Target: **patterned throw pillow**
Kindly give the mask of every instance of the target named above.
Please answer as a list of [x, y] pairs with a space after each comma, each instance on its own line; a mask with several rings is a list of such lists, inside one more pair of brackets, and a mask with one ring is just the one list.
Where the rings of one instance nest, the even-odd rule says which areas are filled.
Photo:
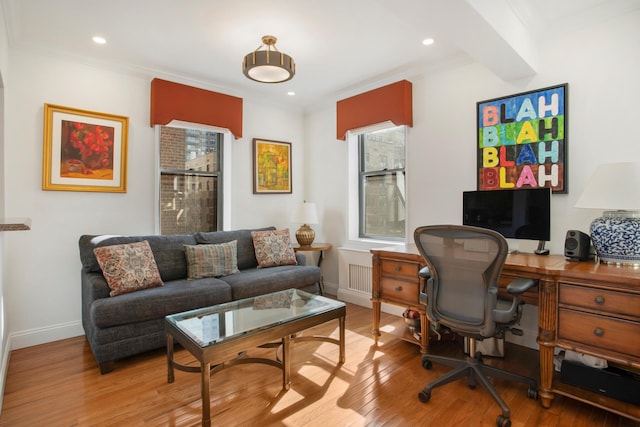
[[188, 279], [196, 279], [208, 277], [218, 277], [238, 273], [237, 260], [237, 240], [219, 244], [184, 245], [188, 266]]
[[263, 268], [284, 265], [293, 265], [297, 264], [295, 253], [291, 245], [289, 232], [288, 228], [283, 230], [252, 231], [252, 235], [256, 256], [258, 263], [258, 268]]
[[94, 253], [106, 280], [111, 290], [110, 297], [139, 290], [163, 285], [149, 242], [145, 240], [140, 242], [99, 247], [94, 249]]

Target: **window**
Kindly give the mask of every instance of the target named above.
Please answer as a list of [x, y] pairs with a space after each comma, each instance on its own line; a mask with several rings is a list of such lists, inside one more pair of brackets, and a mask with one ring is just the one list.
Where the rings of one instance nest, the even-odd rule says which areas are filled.
[[359, 237], [383, 239], [403, 239], [405, 235], [405, 156], [406, 126], [400, 126], [364, 133], [358, 136], [359, 180]]
[[192, 233], [198, 231], [215, 231], [221, 228], [222, 185], [221, 157], [223, 134], [219, 132], [163, 126], [160, 129], [160, 234], [173, 234]]

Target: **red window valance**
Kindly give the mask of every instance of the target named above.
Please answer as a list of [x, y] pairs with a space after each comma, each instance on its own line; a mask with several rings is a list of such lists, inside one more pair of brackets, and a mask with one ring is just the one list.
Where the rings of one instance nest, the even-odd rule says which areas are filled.
[[151, 117], [150, 123], [152, 127], [157, 124], [165, 125], [173, 120], [177, 120], [214, 126], [229, 129], [236, 139], [242, 137], [243, 109], [243, 99], [156, 78], [151, 81]]
[[412, 109], [412, 83], [406, 80], [398, 82], [369, 91], [337, 102], [337, 138], [345, 140], [347, 131], [388, 121], [398, 126], [403, 125], [413, 126]]

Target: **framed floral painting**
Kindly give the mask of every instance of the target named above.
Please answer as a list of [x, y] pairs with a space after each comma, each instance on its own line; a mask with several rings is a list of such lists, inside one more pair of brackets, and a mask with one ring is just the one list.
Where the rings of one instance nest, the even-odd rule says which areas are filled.
[[292, 193], [291, 164], [291, 143], [274, 141], [255, 138], [253, 141], [253, 159], [254, 181], [253, 190], [254, 194]]
[[126, 192], [127, 150], [128, 118], [111, 114], [95, 112], [49, 104], [44, 104], [43, 179], [42, 190], [105, 192]]

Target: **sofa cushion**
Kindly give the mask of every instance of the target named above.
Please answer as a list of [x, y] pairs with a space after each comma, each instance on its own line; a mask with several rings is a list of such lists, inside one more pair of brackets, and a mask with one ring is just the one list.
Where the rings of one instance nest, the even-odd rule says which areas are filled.
[[217, 244], [237, 240], [237, 254], [238, 268], [241, 270], [249, 268], [254, 268], [258, 265], [253, 244], [253, 239], [251, 235], [251, 231], [271, 230], [275, 230], [275, 227], [265, 227], [267, 228], [250, 229], [246, 229], [230, 231], [198, 232], [194, 236], [198, 244]]
[[93, 248], [104, 246], [136, 242], [147, 240], [152, 250], [159, 271], [163, 282], [179, 279], [185, 279], [187, 276], [187, 263], [184, 248], [184, 244], [193, 245], [197, 244], [194, 236], [190, 234], [185, 234], [181, 235], [150, 235], [142, 236], [84, 235], [80, 237], [79, 244], [81, 262], [83, 271], [88, 272], [102, 272], [93, 252]]
[[152, 251], [147, 241], [100, 247], [93, 250], [110, 289], [110, 296], [115, 296], [144, 289], [163, 285]]
[[250, 233], [252, 234], [256, 257], [259, 268], [264, 268], [285, 265], [293, 265], [297, 264], [296, 256], [291, 244], [290, 237], [288, 229], [278, 230], [256, 231]]
[[237, 240], [219, 244], [184, 245], [188, 266], [188, 279], [196, 279], [208, 277], [218, 277], [231, 274], [235, 274], [239, 271], [237, 265]]
[[313, 285], [321, 281], [321, 271], [319, 267], [313, 266], [287, 265], [268, 268], [258, 268], [242, 270], [237, 274], [223, 277], [219, 279], [225, 281], [231, 286], [233, 299], [236, 300], [252, 297], [278, 291], [295, 288], [300, 289]]
[[91, 306], [90, 313], [92, 322], [99, 328], [105, 328], [164, 318], [164, 316], [194, 309], [228, 302], [232, 300], [232, 293], [230, 285], [216, 278], [204, 278], [206, 279], [190, 280], [185, 279], [166, 282], [163, 287], [151, 288], [132, 293], [123, 294], [113, 298], [105, 298], [94, 301]]

